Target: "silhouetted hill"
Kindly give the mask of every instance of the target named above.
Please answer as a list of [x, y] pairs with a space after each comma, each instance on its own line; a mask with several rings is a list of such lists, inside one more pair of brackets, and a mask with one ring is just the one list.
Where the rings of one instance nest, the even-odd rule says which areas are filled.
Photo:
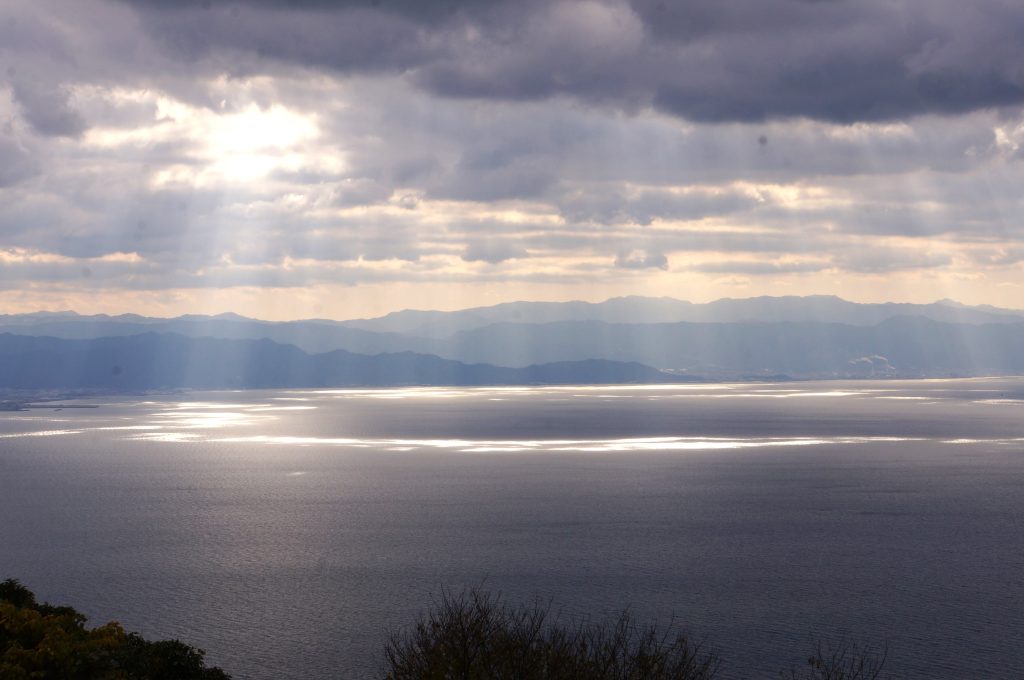
[[101, 389], [130, 391], [177, 388], [223, 389], [249, 388], [354, 386], [627, 383], [666, 382], [673, 378], [641, 364], [592, 360], [522, 368], [505, 368], [489, 365], [472, 365], [408, 352], [392, 354], [360, 355], [341, 350], [312, 356], [297, 348], [264, 340], [193, 339], [178, 335], [149, 333], [133, 336], [78, 340], [0, 334], [0, 387], [15, 389]]
[[418, 339], [390, 333], [381, 333], [345, 327], [334, 322], [318, 320], [290, 322], [270, 322], [251, 319], [231, 314], [224, 314], [213, 316], [189, 315], [173, 318], [151, 318], [130, 314], [114, 316], [102, 315], [82, 316], [72, 313], [44, 313], [39, 314], [0, 316], [0, 332], [71, 339], [93, 339], [103, 337], [136, 335], [150, 332], [173, 333], [195, 338], [212, 337], [231, 339], [268, 339], [283, 344], [291, 344], [314, 354], [339, 349], [360, 353], [396, 352], [416, 350], [424, 343]]

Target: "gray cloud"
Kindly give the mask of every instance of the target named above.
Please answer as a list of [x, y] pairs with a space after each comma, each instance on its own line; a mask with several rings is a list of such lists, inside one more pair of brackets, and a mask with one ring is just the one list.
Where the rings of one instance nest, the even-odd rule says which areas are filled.
[[483, 261], [492, 264], [497, 264], [512, 259], [528, 257], [529, 253], [524, 249], [512, 243], [494, 240], [488, 241], [474, 241], [470, 242], [461, 257], [464, 261], [471, 262]]
[[20, 286], [27, 279], [42, 283], [49, 283], [91, 288], [108, 286], [112, 283], [127, 287], [134, 287], [147, 280], [161, 286], [165, 285], [166, 277], [154, 266], [147, 264], [99, 261], [82, 261], [80, 262], [48, 262], [8, 263], [0, 268], [0, 287], [9, 288]]
[[[335, 184], [332, 191], [333, 203], [338, 206], [359, 206], [379, 203], [389, 198], [393, 192], [391, 188], [377, 181], [366, 178], [347, 178]], [[300, 175], [286, 178], [304, 184], [314, 183], [316, 178], [305, 177]]]
[[[677, 272], [766, 275], [830, 271], [868, 274], [946, 268], [968, 263], [981, 273], [1017, 265], [1023, 236], [1024, 114], [1016, 102], [1021, 46], [1007, 36], [1020, 26], [1021, 9], [987, 0], [963, 8], [945, 1], [799, 3], [795, 0], [667, 3], [664, 12], [654, 2], [321, 2], [309, 0], [138, 2], [15, 0], [0, 8], [0, 65], [11, 77], [0, 91], [0, 248], [71, 257], [74, 262], [16, 263], [5, 269], [9, 283], [34, 281], [156, 290], [174, 287], [411, 281], [570, 282], [676, 276]], [[277, 164], [266, 179], [222, 181], [202, 174], [221, 159], [218, 143], [229, 114], [282, 107], [315, 122], [316, 132], [294, 149], [256, 150]], [[157, 98], [201, 120], [195, 137], [162, 134], [175, 123], [157, 119]], [[114, 253], [137, 253], [143, 262], [100, 261]], [[248, 164], [244, 149], [233, 162]]]
[[842, 253], [835, 258], [836, 265], [847, 271], [870, 273], [881, 273], [919, 269], [927, 269], [952, 265], [952, 258], [944, 254], [914, 250], [878, 249], [868, 249], [854, 248]]
[[[770, 275], [819, 272], [830, 270], [874, 274], [942, 267], [952, 264], [952, 258], [944, 254], [896, 248], [866, 248], [855, 246], [826, 259], [802, 260], [779, 259], [739, 260], [719, 261], [695, 264], [687, 268], [693, 271], [708, 273], [756, 275]], [[819, 254], [824, 254], [824, 248]]]
[[827, 262], [803, 261], [792, 262], [782, 261], [745, 261], [735, 260], [704, 263], [689, 266], [688, 270], [706, 273], [727, 274], [762, 275], [802, 273], [813, 273], [831, 269], [833, 265]]
[[14, 185], [37, 174], [41, 168], [28, 149], [10, 136], [0, 134], [0, 188]]
[[[175, 10], [183, 8], [211, 11], [236, 9], [245, 6], [278, 10], [313, 11], [348, 9], [372, 9], [381, 13], [406, 16], [424, 22], [447, 21], [459, 16], [478, 15], [494, 11], [496, 5], [503, 4], [494, 0], [435, 0], [427, 3], [422, 0], [129, 0], [130, 4], [164, 10]], [[532, 0], [518, 0], [524, 7]]]
[[40, 135], [51, 136], [76, 137], [86, 129], [86, 123], [83, 117], [71, 104], [68, 92], [60, 86], [49, 86], [43, 83], [17, 79], [13, 83], [12, 91], [15, 100], [20, 106], [23, 118]]
[[1011, 246], [1013, 247], [995, 248], [997, 249], [988, 248], [972, 253], [973, 259], [980, 264], [989, 265], [1006, 266], [1015, 265], [1024, 262], [1024, 246]]
[[171, 56], [201, 66], [199, 60], [212, 58], [215, 63], [224, 52], [235, 55], [232, 70], [239, 74], [263, 71], [274, 61], [346, 71], [362, 72], [403, 71], [435, 56], [445, 47], [410, 18], [374, 8], [370, 3], [292, 7], [285, 3], [218, 3], [207, 8], [195, 4], [143, 3], [149, 7], [159, 6], [143, 14], [144, 24]]
[[620, 252], [616, 257], [614, 261], [614, 266], [623, 269], [660, 269], [664, 270], [668, 268], [668, 259], [663, 253], [644, 250], [634, 250], [626, 252]]
[[1020, 102], [1024, 96], [1024, 78], [1018, 67], [1024, 48], [1013, 38], [1024, 25], [1024, 8], [995, 0], [975, 3], [919, 1], [802, 2], [791, 0], [747, 0], [668, 3], [657, 0], [632, 0], [632, 5], [677, 65], [681, 62], [703, 66], [658, 83], [655, 98], [658, 107], [694, 120], [762, 120], [775, 117], [799, 116], [843, 122], [892, 119], [929, 112], [955, 113]]
[[[1024, 46], [1017, 38], [1024, 30], [1024, 6], [997, 0], [963, 3], [946, 0], [803, 2], [796, 0], [698, 0], [672, 3], [654, 0], [529, 3], [453, 0], [449, 2], [249, 2], [177, 3], [148, 1], [132, 2], [145, 15], [145, 25], [174, 53], [185, 59], [226, 50], [272, 60], [339, 71], [404, 73], [427, 90], [444, 96], [522, 100], [565, 95], [630, 111], [651, 104], [675, 115], [698, 121], [752, 121], [796, 117], [843, 122], [892, 119], [926, 113], [957, 113], [1024, 102]], [[249, 62], [245, 68], [266, 68]]]
[[662, 189], [649, 189], [627, 192], [618, 184], [603, 184], [597, 186], [568, 188], [558, 200], [562, 214], [572, 222], [631, 223], [648, 225], [656, 219], [675, 221], [697, 220], [737, 213], [757, 207], [762, 203], [749, 193], [732, 190], [696, 190], [682, 194]]

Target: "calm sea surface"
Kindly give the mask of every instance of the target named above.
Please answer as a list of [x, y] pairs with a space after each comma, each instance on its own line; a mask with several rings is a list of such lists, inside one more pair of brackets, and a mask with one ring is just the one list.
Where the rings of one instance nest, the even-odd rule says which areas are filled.
[[722, 678], [767, 678], [807, 656], [816, 637], [889, 644], [890, 669], [912, 678], [1024, 678], [1024, 379], [581, 388], [260, 391], [81, 400], [99, 408], [0, 413], [0, 577], [16, 577], [48, 601], [74, 605], [98, 624], [114, 618], [149, 637], [177, 637], [208, 650], [209, 660], [241, 679], [372, 678], [387, 631], [409, 623], [444, 588], [482, 584], [514, 601], [551, 600], [569, 616], [600, 618], [628, 605], [641, 617], [676, 621], [723, 656]]

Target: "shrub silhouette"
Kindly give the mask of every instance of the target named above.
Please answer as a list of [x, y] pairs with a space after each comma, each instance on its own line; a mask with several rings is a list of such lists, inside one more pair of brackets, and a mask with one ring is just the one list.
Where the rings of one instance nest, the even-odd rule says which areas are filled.
[[385, 647], [383, 676], [390, 680], [710, 680], [716, 673], [719, 659], [670, 629], [660, 632], [655, 625], [640, 625], [627, 609], [611, 625], [564, 621], [546, 605], [538, 602], [531, 606], [510, 606], [497, 595], [471, 588], [456, 594], [446, 591], [411, 629], [394, 634]]
[[830, 647], [818, 641], [815, 653], [807, 659], [807, 665], [799, 671], [791, 670], [788, 674], [780, 673], [780, 677], [792, 680], [880, 680], [893, 677], [882, 673], [889, 652], [886, 645], [880, 651], [843, 640]]
[[[641, 623], [627, 610], [605, 624], [563, 617], [546, 603], [512, 606], [498, 595], [474, 588], [455, 593], [446, 590], [413, 626], [393, 634], [384, 649], [381, 676], [387, 680], [713, 680], [719, 667], [719, 655], [704, 650], [670, 625], [663, 629]], [[113, 622], [91, 629], [85, 627], [86, 617], [70, 607], [38, 603], [33, 593], [13, 578], [0, 583], [0, 679], [59, 678], [63, 680], [231, 680], [223, 670], [205, 665], [203, 651], [176, 640], [148, 641]], [[783, 680], [885, 680], [893, 676], [882, 675], [888, 652], [843, 641], [831, 646], [819, 643], [804, 667], [777, 674]]]
[[149, 641], [134, 633], [127, 633], [116, 621], [91, 629], [85, 628], [86, 617], [72, 608], [38, 603], [33, 593], [13, 578], [0, 582], [0, 678], [7, 680], [27, 680], [31, 678], [59, 678], [63, 680], [229, 680], [229, 676], [219, 668], [205, 666], [203, 651], [189, 646], [177, 640]]

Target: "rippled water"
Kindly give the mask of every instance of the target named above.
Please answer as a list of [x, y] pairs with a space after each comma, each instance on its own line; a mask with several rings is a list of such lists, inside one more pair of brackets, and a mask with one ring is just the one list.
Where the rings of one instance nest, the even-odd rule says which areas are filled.
[[208, 649], [210, 660], [243, 679], [372, 677], [386, 631], [410, 622], [441, 588], [483, 584], [513, 600], [551, 599], [569, 615], [603, 616], [629, 604], [640, 617], [674, 618], [724, 657], [723, 678], [770, 677], [806, 656], [815, 637], [889, 642], [890, 668], [913, 678], [1024, 678], [1024, 379], [692, 386], [284, 391], [209, 393], [81, 401], [100, 408], [0, 413], [0, 577], [16, 576], [46, 599], [79, 607], [97, 623], [113, 618], [153, 638], [175, 636]]

